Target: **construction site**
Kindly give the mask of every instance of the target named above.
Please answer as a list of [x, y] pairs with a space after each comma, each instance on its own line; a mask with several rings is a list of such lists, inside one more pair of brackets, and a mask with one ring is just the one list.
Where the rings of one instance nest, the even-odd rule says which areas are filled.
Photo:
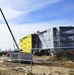
[[24, 62], [16, 61], [12, 62], [14, 61], [10, 62], [12, 61], [6, 61], [0, 60], [0, 75], [74, 75], [74, 62], [71, 60], [67, 60], [66, 58], [62, 58], [61, 60], [56, 59], [55, 57], [49, 56], [33, 56], [32, 61], [33, 62], [29, 62], [25, 61]]
[[64, 25], [64, 27], [60, 26], [61, 27], [56, 27], [50, 28], [41, 32], [39, 31], [36, 32], [36, 33], [28, 35], [22, 38], [21, 37], [20, 44], [20, 48], [18, 45], [13, 34], [5, 17], [1, 9], [0, 7], [0, 9], [1, 13], [8, 28], [10, 33], [17, 48], [16, 50], [7, 52], [3, 52], [0, 57], [0, 75], [74, 75], [74, 27], [70, 26], [65, 27]]

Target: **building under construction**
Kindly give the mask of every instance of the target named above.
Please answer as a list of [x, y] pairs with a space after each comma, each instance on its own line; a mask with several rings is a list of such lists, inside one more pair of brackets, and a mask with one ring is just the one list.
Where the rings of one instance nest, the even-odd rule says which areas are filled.
[[37, 34], [30, 34], [30, 35], [23, 37], [20, 41], [20, 47], [21, 51], [27, 53], [32, 53], [30, 52], [36, 49], [41, 47], [38, 46], [40, 46], [39, 43], [39, 38]]
[[[56, 27], [50, 28], [44, 31], [40, 32], [38, 31], [37, 33], [33, 34], [31, 34], [22, 38], [20, 42], [20, 47], [22, 51], [23, 52], [27, 53], [31, 53], [31, 50], [34, 54], [39, 53], [40, 53], [40, 52], [44, 54], [47, 53], [45, 54], [56, 52], [69, 51], [73, 51], [74, 49], [74, 27], [68, 26], [63, 26], [59, 27]], [[45, 52], [46, 51], [48, 52]]]
[[36, 55], [42, 55], [46, 54], [47, 50], [45, 50], [49, 48], [47, 48], [43, 49], [42, 44], [42, 43], [41, 39], [40, 39], [38, 34], [30, 34], [30, 35], [23, 37], [20, 41], [20, 48], [22, 52], [27, 53], [31, 53], [31, 52]]
[[68, 26], [60, 26], [62, 27], [57, 27], [49, 28], [49, 29], [42, 32], [39, 32], [38, 30], [38, 34], [40, 41], [41, 39], [41, 43], [42, 49], [49, 49], [52, 51], [50, 52], [57, 51], [55, 52], [64, 51], [73, 51], [74, 49], [74, 27]]

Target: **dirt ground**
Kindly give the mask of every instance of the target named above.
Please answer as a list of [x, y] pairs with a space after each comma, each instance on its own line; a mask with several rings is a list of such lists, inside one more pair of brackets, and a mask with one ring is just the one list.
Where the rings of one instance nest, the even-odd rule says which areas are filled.
[[[74, 62], [69, 61], [66, 63], [60, 63], [62, 64], [58, 63], [54, 63], [56, 62], [49, 64], [51, 63], [46, 63], [42, 61], [41, 62], [42, 63], [38, 62], [41, 63], [40, 64], [36, 64], [38, 63], [37, 61], [37, 63], [30, 65], [32, 64], [21, 64], [20, 66], [20, 63], [15, 63], [5, 62], [2, 60], [0, 60], [0, 75], [25, 75], [26, 72], [31, 72], [31, 70], [33, 74], [34, 73], [36, 75], [74, 75]], [[44, 60], [45, 60], [45, 61], [49, 59], [49, 57], [47, 57], [44, 59], [44, 57], [40, 58], [36, 57], [38, 58], [33, 58], [39, 60]], [[46, 64], [43, 64], [44, 63]]]

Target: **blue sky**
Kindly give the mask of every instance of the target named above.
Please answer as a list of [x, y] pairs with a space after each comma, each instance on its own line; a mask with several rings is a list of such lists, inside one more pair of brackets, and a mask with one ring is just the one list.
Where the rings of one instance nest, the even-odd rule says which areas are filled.
[[[74, 19], [74, 14], [73, 16], [74, 10], [74, 2], [73, 4], [74, 1], [72, 0], [61, 0], [53, 4], [50, 4], [50, 3], [41, 8], [34, 10], [25, 16], [23, 15], [25, 14], [21, 15], [22, 16], [18, 19], [20, 24], [21, 23], [23, 22], [24, 23], [35, 23], [44, 22], [48, 22], [53, 21], [53, 22], [57, 20], [60, 20], [62, 23], [64, 19], [66, 21], [65, 24], [66, 22], [71, 23], [69, 22], [74, 23], [73, 21]], [[23, 20], [22, 21], [22, 19], [23, 19]], [[63, 22], [63, 24], [64, 24], [64, 23]]]
[[[22, 24], [27, 23], [38, 23], [47, 22], [51, 23], [49, 22], [55, 22], [55, 20], [57, 24], [58, 23], [60, 22], [60, 25], [62, 21], [62, 24], [67, 23], [71, 23], [73, 24], [74, 17], [73, 12], [74, 14], [74, 0], [17, 0], [19, 1], [12, 0], [14, 1], [8, 0], [3, 0], [3, 1], [1, 0], [1, 4], [0, 2], [1, 7], [7, 18], [10, 23]], [[6, 11], [7, 9], [7, 13]]]
[[[29, 34], [31, 34], [39, 30], [40, 31], [46, 30], [47, 29], [51, 27], [60, 26], [74, 26], [74, 0], [0, 0], [0, 6], [10, 26], [13, 32], [18, 44], [19, 44], [19, 40], [23, 37]], [[9, 48], [13, 49], [13, 43], [12, 38], [4, 22], [1, 13], [0, 15], [0, 43], [1, 41], [0, 48], [3, 49], [9, 49]]]

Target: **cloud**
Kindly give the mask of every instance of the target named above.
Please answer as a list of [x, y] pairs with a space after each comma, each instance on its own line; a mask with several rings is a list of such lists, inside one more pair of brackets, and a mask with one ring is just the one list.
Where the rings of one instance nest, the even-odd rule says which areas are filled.
[[[35, 10], [36, 10], [46, 7], [47, 5], [51, 5], [59, 2], [63, 0], [25, 0], [23, 4], [22, 2], [23, 5], [20, 7], [18, 8], [22, 11], [24, 11], [25, 14], [23, 15], [26, 15]], [[24, 0], [22, 0], [22, 1], [23, 1]], [[23, 8], [23, 6], [24, 6], [24, 7]], [[22, 9], [23, 10], [21, 10], [21, 9]]]
[[[56, 4], [57, 3], [63, 0], [17, 0], [19, 1], [11, 0], [0, 0], [0, 7], [1, 7], [4, 14], [8, 22], [13, 23], [17, 23], [15, 24], [19, 23], [23, 23], [21, 22], [25, 23], [27, 21], [26, 16], [27, 18], [29, 13], [30, 15], [30, 13], [35, 11], [33, 10], [39, 10], [47, 6], [48, 5]], [[0, 13], [0, 22], [4, 22], [3, 19], [2, 15]], [[32, 18], [33, 17], [31, 17], [30, 22]], [[53, 13], [53, 15], [54, 15], [54, 14]], [[42, 19], [42, 18], [41, 17], [41, 19]], [[26, 19], [26, 20], [25, 21], [25, 19]], [[28, 20], [29, 20], [29, 19], [28, 18]], [[20, 20], [20, 21], [19, 22], [19, 20]]]
[[58, 1], [60, 0], [17, 0], [19, 1], [11, 0], [13, 1], [9, 0], [0, 0], [0, 6], [2, 9], [7, 18], [10, 19], [15, 18], [19, 16], [24, 13], [24, 15], [26, 15], [35, 10], [40, 9], [49, 4], [49, 5], [54, 4], [61, 1], [62, 0]]
[[17, 8], [20, 9], [21, 8], [22, 9], [26, 9], [27, 10], [31, 8], [31, 9], [36, 8], [34, 9], [41, 8], [46, 5], [48, 4], [52, 5], [50, 4], [54, 4], [63, 0], [17, 0], [19, 1], [11, 0], [13, 1], [9, 0], [0, 0], [0, 3], [1, 7], [9, 7], [9, 6], [15, 9]]
[[[11, 20], [15, 18], [16, 18], [22, 14], [24, 13], [20, 11], [17, 11], [9, 7], [4, 7], [2, 10], [7, 20]], [[3, 18], [1, 12], [0, 13], [0, 20], [4, 19]]]

